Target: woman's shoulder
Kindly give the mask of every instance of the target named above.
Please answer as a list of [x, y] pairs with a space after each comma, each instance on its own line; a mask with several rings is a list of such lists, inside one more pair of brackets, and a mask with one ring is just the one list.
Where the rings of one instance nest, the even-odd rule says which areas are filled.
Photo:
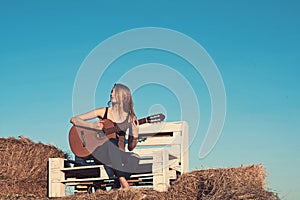
[[96, 114], [99, 118], [103, 118], [107, 109], [109, 109], [109, 107], [100, 107], [95, 109]]

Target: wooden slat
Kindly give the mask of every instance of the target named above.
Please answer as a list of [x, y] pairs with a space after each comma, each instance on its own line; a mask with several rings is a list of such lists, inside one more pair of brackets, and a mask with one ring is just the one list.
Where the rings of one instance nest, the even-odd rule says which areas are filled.
[[181, 129], [182, 123], [180, 122], [160, 122], [162, 123], [152, 124], [143, 124], [139, 126], [139, 134], [150, 133], [166, 132], [181, 131], [182, 127]]
[[75, 182], [73, 183], [77, 182], [75, 183], [80, 182], [85, 182], [94, 181], [107, 180], [102, 178], [98, 177], [100, 178], [91, 178], [77, 179], [69, 179], [61, 181], [63, 183], [70, 183]]
[[178, 134], [177, 136], [169, 137], [146, 137], [148, 138], [144, 141], [139, 143], [138, 144], [139, 147], [144, 146], [164, 146], [168, 145], [181, 144], [181, 138]]
[[60, 182], [64, 179], [64, 173], [60, 170], [64, 165], [64, 159], [62, 158], [49, 158], [48, 163], [49, 172], [48, 179], [48, 186], [49, 184], [48, 192], [48, 196], [51, 197], [58, 197], [65, 196], [65, 185]]
[[71, 171], [85, 169], [91, 169], [100, 168], [104, 166], [102, 165], [90, 165], [88, 166], [80, 166], [76, 167], [62, 168], [61, 171]]
[[187, 122], [182, 122], [182, 133], [181, 150], [181, 171], [182, 169], [181, 173], [183, 173], [188, 172], [189, 168], [189, 149], [188, 132], [188, 126]]
[[162, 147], [158, 147], [150, 148], [152, 147], [146, 148], [142, 148], [138, 147], [131, 152], [133, 152], [139, 155], [140, 157], [151, 156], [153, 155], [153, 152], [158, 151], [160, 151], [164, 149], [167, 149], [171, 155], [179, 158], [180, 157], [181, 149], [179, 144], [174, 144], [176, 145], [170, 145]]
[[77, 181], [79, 182], [67, 182], [66, 185], [71, 186], [77, 186], [88, 185], [92, 185], [95, 183], [93, 182], [81, 182]]

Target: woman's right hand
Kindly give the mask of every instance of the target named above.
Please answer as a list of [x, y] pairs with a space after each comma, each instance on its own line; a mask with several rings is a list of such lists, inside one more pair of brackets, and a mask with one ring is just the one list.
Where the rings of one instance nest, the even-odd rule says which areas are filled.
[[104, 130], [103, 129], [104, 126], [102, 121], [96, 121], [98, 122], [93, 122], [92, 124], [92, 128], [100, 130]]

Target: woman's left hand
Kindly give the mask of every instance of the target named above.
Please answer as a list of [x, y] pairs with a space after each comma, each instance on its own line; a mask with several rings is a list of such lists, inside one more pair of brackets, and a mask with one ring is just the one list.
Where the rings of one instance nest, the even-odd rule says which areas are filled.
[[132, 124], [132, 134], [134, 138], [138, 138], [139, 127], [139, 123], [138, 120], [134, 120]]

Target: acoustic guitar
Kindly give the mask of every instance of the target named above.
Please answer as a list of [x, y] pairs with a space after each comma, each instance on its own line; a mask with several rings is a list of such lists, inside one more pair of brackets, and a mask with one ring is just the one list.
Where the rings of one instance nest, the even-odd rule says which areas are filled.
[[[126, 123], [121, 127], [117, 126], [114, 122], [108, 119], [103, 119], [103, 126], [104, 124], [103, 130], [96, 129], [82, 126], [72, 126], [69, 132], [69, 141], [70, 147], [72, 151], [76, 156], [81, 157], [86, 157], [92, 154], [95, 149], [103, 144], [111, 138], [116, 138], [116, 132], [121, 130], [125, 130], [130, 127], [130, 123]], [[155, 114], [138, 120], [139, 124], [150, 123], [155, 123], [162, 122], [166, 117], [162, 114]]]

